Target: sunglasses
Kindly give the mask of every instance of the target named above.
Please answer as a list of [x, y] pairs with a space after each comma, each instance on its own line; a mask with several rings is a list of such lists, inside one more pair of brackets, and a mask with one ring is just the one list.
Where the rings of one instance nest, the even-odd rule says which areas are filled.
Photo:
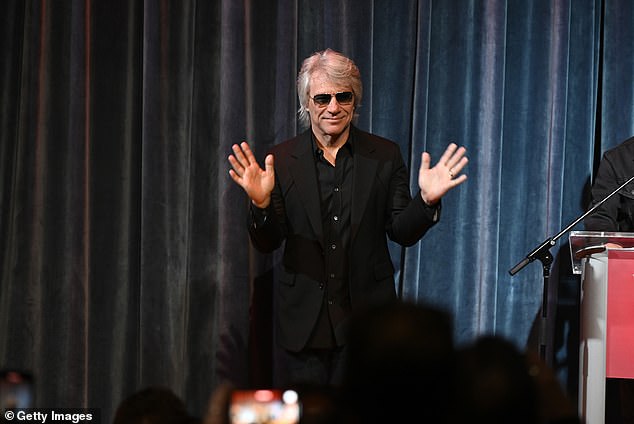
[[[339, 104], [344, 105], [352, 103], [353, 99], [353, 93], [349, 91], [344, 92], [340, 92], [334, 93], [334, 96]], [[333, 94], [328, 94], [324, 93], [325, 94], [318, 94], [313, 97], [312, 98], [317, 106], [324, 107], [330, 104]]]

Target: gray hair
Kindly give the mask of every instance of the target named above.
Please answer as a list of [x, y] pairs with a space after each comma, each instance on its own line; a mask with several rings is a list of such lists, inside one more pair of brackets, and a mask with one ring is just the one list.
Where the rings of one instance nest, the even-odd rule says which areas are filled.
[[361, 102], [362, 96], [362, 83], [359, 69], [353, 61], [340, 53], [328, 48], [328, 49], [314, 53], [305, 59], [299, 72], [297, 79], [297, 89], [300, 106], [298, 113], [300, 124], [304, 127], [310, 126], [310, 118], [308, 108], [308, 103], [310, 99], [310, 80], [312, 75], [317, 71], [323, 71], [330, 81], [344, 85], [350, 85], [354, 96], [354, 105], [355, 111]]

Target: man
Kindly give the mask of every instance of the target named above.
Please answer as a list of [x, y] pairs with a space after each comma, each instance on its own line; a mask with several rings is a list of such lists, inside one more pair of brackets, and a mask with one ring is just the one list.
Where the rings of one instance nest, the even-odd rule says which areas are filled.
[[[634, 175], [634, 136], [604, 153], [592, 188], [592, 205], [598, 203]], [[634, 231], [634, 182], [626, 186], [600, 206], [594, 213], [585, 218], [584, 223], [585, 229], [589, 231], [603, 231], [630, 232]]]
[[282, 271], [277, 285], [276, 339], [285, 352], [286, 374], [277, 385], [304, 383], [337, 385], [341, 382], [345, 352], [347, 323], [352, 310], [371, 303], [395, 299], [394, 272], [388, 249], [387, 237], [405, 247], [416, 243], [439, 219], [441, 197], [449, 190], [465, 181], [467, 176], [461, 173], [468, 161], [465, 148], [450, 143], [437, 165], [430, 167], [430, 154], [423, 153], [418, 179], [420, 190], [412, 199], [409, 189], [408, 172], [397, 144], [383, 138], [362, 131], [351, 125], [362, 96], [361, 74], [353, 61], [329, 48], [305, 59], [296, 83], [300, 103], [299, 118], [309, 129], [299, 136], [275, 146], [265, 158], [264, 170], [260, 167], [246, 141], [232, 146], [230, 177], [245, 190], [251, 201], [249, 232], [254, 246], [262, 252], [272, 252], [285, 242]]

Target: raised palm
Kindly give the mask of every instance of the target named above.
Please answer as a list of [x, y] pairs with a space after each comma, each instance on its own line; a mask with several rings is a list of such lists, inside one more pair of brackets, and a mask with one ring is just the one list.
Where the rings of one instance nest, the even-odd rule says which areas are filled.
[[233, 168], [228, 171], [232, 179], [243, 188], [255, 206], [262, 208], [268, 207], [270, 201], [270, 196], [274, 186], [275, 177], [274, 168], [274, 159], [272, 155], [267, 155], [265, 159], [265, 166], [263, 170], [259, 165], [247, 142], [242, 142], [240, 145], [236, 144], [232, 145], [233, 154], [227, 158]]

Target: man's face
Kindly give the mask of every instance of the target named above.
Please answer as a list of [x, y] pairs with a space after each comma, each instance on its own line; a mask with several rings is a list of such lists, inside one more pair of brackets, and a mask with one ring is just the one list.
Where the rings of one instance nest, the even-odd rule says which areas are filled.
[[[324, 74], [320, 72], [316, 72], [311, 79], [308, 106], [312, 130], [320, 138], [324, 136], [337, 137], [348, 129], [354, 114], [354, 96], [350, 102], [344, 102], [340, 103], [335, 97], [335, 93], [348, 92], [352, 91], [350, 86], [335, 84], [328, 80]], [[332, 94], [330, 101], [327, 105], [319, 105], [312, 99], [318, 94]]]

